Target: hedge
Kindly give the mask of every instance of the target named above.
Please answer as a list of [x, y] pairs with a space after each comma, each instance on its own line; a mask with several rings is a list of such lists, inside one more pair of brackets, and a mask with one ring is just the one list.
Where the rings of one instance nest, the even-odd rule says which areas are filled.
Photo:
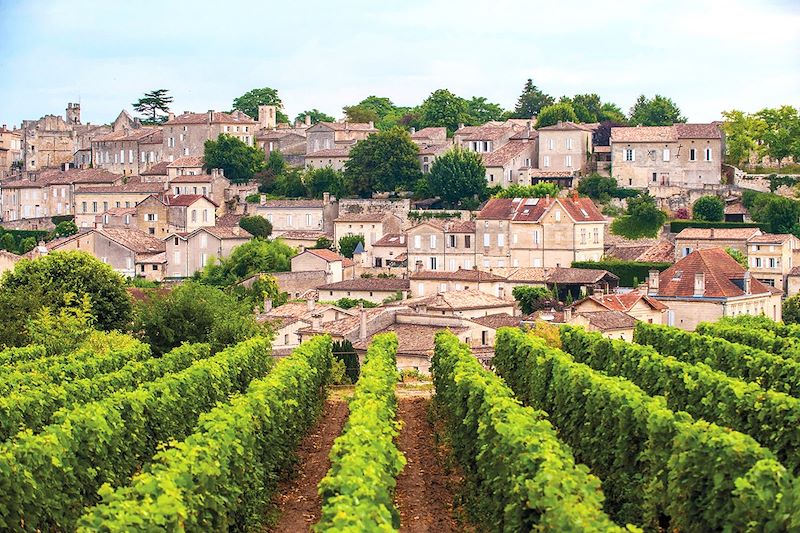
[[30, 345], [23, 347], [11, 347], [0, 351], [0, 366], [12, 366], [19, 363], [22, 363], [46, 357], [46, 351], [44, 346], [38, 345]]
[[467, 482], [465, 492], [478, 496], [471, 499], [471, 515], [485, 530], [512, 533], [523, 531], [623, 531], [602, 510], [604, 496], [598, 479], [583, 465], [577, 464], [569, 449], [562, 444], [544, 412], [521, 406], [512, 392], [497, 375], [484, 369], [471, 353], [469, 347], [449, 332], [441, 332], [436, 335], [433, 370], [436, 391], [435, 400], [443, 409], [455, 457], [463, 468]]
[[751, 329], [763, 330], [772, 332], [781, 337], [800, 338], [800, 325], [796, 324], [787, 324], [783, 322], [776, 322], [762, 314], [760, 315], [740, 315], [733, 317], [724, 317], [718, 320], [717, 323], [726, 325], [741, 326]]
[[721, 338], [732, 342], [746, 345], [789, 358], [800, 359], [800, 348], [797, 337], [779, 336], [775, 331], [754, 328], [750, 326], [739, 325], [724, 322], [718, 323], [711, 323], [705, 322], [697, 325], [696, 333]]
[[672, 356], [682, 361], [693, 363], [704, 363], [712, 368], [741, 379], [759, 384], [763, 388], [786, 393], [800, 398], [800, 362], [744, 345], [730, 342], [723, 339], [686, 331], [674, 327], [638, 322], [634, 331], [634, 341], [640, 344], [650, 345], [662, 354]]
[[144, 472], [136, 475], [129, 486], [120, 486], [113, 490], [108, 483], [101, 490], [102, 502], [86, 510], [79, 522], [78, 532], [160, 531], [257, 531], [266, 505], [282, 473], [292, 465], [296, 446], [318, 416], [324, 400], [324, 389], [329, 377], [332, 358], [330, 336], [317, 336], [299, 346], [291, 356], [281, 359], [266, 377], [252, 382], [244, 395], [236, 397], [201, 416], [197, 429], [184, 440], [157, 454]]
[[63, 222], [74, 221], [75, 219], [74, 215], [56, 215], [51, 217], [51, 222], [57, 227], [59, 223]]
[[696, 418], [701, 418], [736, 430], [751, 436], [763, 446], [773, 451], [780, 462], [796, 475], [800, 470], [800, 400], [784, 393], [764, 389], [755, 384], [732, 378], [703, 364], [691, 364], [658, 354], [652, 347], [608, 339], [597, 333], [589, 333], [581, 328], [562, 326], [561, 337], [564, 349], [577, 360], [605, 374], [627, 378], [650, 395], [660, 395], [666, 397], [668, 407], [675, 411], [684, 410]]
[[330, 454], [331, 466], [326, 475], [319, 483], [318, 490], [322, 500], [321, 518], [314, 528], [318, 532], [381, 531], [390, 532], [397, 531], [400, 525], [400, 515], [394, 505], [394, 492], [397, 477], [406, 463], [405, 458], [393, 442], [399, 431], [399, 424], [396, 420], [395, 386], [399, 379], [396, 361], [397, 341], [396, 333], [375, 335], [368, 349], [365, 361], [352, 398], [349, 403], [349, 417], [342, 433], [334, 442]]
[[673, 233], [680, 233], [683, 229], [690, 228], [718, 228], [722, 229], [729, 228], [759, 228], [765, 232], [769, 232], [769, 225], [765, 223], [747, 222], [718, 222], [694, 220], [674, 220], [670, 222], [670, 231]]
[[123, 484], [152, 457], [161, 443], [186, 437], [193, 429], [200, 414], [227, 400], [230, 394], [244, 390], [253, 378], [263, 376], [272, 365], [268, 340], [256, 338], [220, 352], [212, 357], [198, 361], [183, 371], [168, 375], [130, 391], [116, 393], [100, 401], [85, 404], [57, 415], [57, 421], [36, 434], [27, 429], [0, 446], [0, 529], [12, 529], [24, 524], [26, 529], [48, 531], [73, 530], [83, 508], [98, 501], [97, 491], [103, 483]]
[[605, 375], [575, 361], [561, 350], [548, 347], [542, 339], [513, 328], [503, 328], [498, 332], [494, 365], [523, 402], [545, 410], [559, 431], [559, 437], [572, 447], [577, 460], [585, 462], [601, 479], [608, 499], [606, 509], [616, 520], [641, 524], [647, 529], [690, 532], [709, 531], [784, 530], [790, 509], [778, 509], [784, 494], [790, 493], [793, 478], [772, 454], [749, 436], [703, 421], [695, 421], [689, 414], [668, 409], [663, 397], [651, 397], [628, 380]]
[[648, 279], [650, 270], [654, 270], [663, 271], [672, 266], [672, 263], [660, 262], [645, 262], [629, 261], [613, 259], [605, 259], [598, 261], [574, 261], [571, 266], [577, 268], [599, 270], [606, 270], [620, 278], [619, 286], [634, 287], [634, 277], [640, 283], [645, 283]]

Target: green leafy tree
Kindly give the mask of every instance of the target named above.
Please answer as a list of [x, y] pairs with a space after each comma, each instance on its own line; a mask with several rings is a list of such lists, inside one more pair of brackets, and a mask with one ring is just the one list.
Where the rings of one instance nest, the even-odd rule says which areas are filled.
[[449, 135], [453, 134], [460, 124], [469, 122], [468, 106], [466, 100], [457, 96], [446, 89], [440, 89], [435, 91], [427, 98], [423, 102], [420, 106], [419, 126], [422, 128], [427, 127], [446, 127]]
[[656, 126], [667, 126], [676, 123], [681, 123], [686, 122], [686, 118], [682, 116], [679, 107], [669, 98], [657, 94], [651, 99], [646, 98], [644, 95], [640, 95], [634, 105], [631, 109], [629, 118], [631, 125]]
[[699, 197], [692, 206], [693, 218], [696, 220], [708, 221], [715, 222], [724, 220], [724, 211], [725, 205], [722, 199], [716, 196], [710, 195]]
[[611, 229], [612, 233], [631, 239], [636, 239], [644, 237], [656, 237], [667, 219], [667, 215], [657, 207], [655, 198], [646, 193], [628, 199], [626, 215], [618, 218], [612, 222]]
[[[347, 120], [353, 122], [374, 122], [376, 125], [383, 121], [387, 116], [396, 114], [398, 109], [389, 98], [372, 95], [352, 106], [344, 106], [343, 111]], [[385, 124], [390, 127], [398, 124], [397, 119], [393, 119], [389, 124]], [[389, 129], [384, 127], [383, 129]]]
[[64, 237], [73, 235], [78, 233], [78, 227], [74, 221], [68, 220], [70, 221], [63, 221], [58, 224], [55, 229], [55, 237]]
[[740, 264], [743, 268], [748, 269], [749, 267], [746, 256], [739, 250], [730, 247], [726, 247], [725, 252]]
[[170, 110], [169, 105], [173, 102], [173, 98], [169, 96], [167, 89], [159, 89], [147, 93], [132, 104], [135, 111], [141, 114], [144, 118], [142, 122], [148, 125], [160, 124], [166, 121]]
[[251, 216], [246, 216], [241, 218], [239, 222], [240, 227], [251, 234], [255, 237], [266, 238], [271, 235], [273, 228], [271, 222], [259, 215], [255, 215]]
[[218, 288], [188, 281], [179, 285], [165, 295], [156, 294], [148, 300], [137, 305], [134, 330], [139, 332], [143, 340], [150, 344], [155, 353], [163, 354], [185, 342], [192, 343], [205, 342], [210, 343], [215, 352], [264, 332], [263, 328], [256, 323], [252, 309], [247, 302], [241, 301]]
[[364, 236], [359, 234], [360, 235], [346, 235], [341, 237], [338, 244], [339, 252], [342, 256], [352, 259], [355, 249], [360, 242], [363, 246], [365, 241]]
[[235, 183], [242, 183], [252, 180], [256, 174], [264, 169], [265, 165], [264, 152], [256, 147], [247, 145], [237, 138], [229, 135], [221, 134], [217, 140], [205, 140], [204, 152], [205, 168], [221, 168], [228, 179]]
[[230, 287], [232, 293], [241, 301], [247, 302], [249, 308], [256, 309], [263, 311], [266, 298], [271, 300], [273, 307], [279, 307], [288, 301], [288, 293], [281, 292], [276, 278], [269, 274], [262, 274], [257, 276], [250, 286], [246, 287], [242, 284], [237, 284]]
[[597, 94], [577, 94], [571, 98], [561, 97], [560, 102], [570, 103], [576, 115], [579, 122], [586, 123], [604, 122], [608, 121], [622, 123], [626, 121], [625, 115], [619, 107], [612, 103], [603, 103]]
[[560, 194], [560, 188], [556, 184], [548, 182], [543, 182], [528, 186], [516, 184], [512, 184], [508, 188], [502, 189], [493, 197], [497, 198], [542, 198], [547, 196], [556, 197]]
[[722, 128], [725, 134], [725, 140], [726, 158], [729, 163], [739, 167], [749, 162], [750, 155], [758, 150], [758, 144], [756, 140], [762, 138], [761, 128], [763, 122], [751, 115], [735, 109], [728, 111], [722, 111], [724, 121]]
[[512, 114], [512, 118], [529, 119], [533, 117], [537, 117], [543, 108], [554, 104], [555, 100], [551, 96], [546, 94], [533, 84], [532, 79], [527, 79], [522, 93], [518, 99], [516, 106]]
[[352, 106], [345, 106], [343, 109], [344, 114], [347, 121], [355, 123], [360, 123], [377, 122], [380, 118], [378, 114], [374, 109], [361, 105], [356, 105]]
[[259, 182], [259, 192], [264, 193], [272, 193], [276, 186], [276, 179], [283, 174], [287, 168], [287, 163], [279, 150], [274, 150], [269, 153], [264, 169], [254, 174], [254, 178]]
[[617, 188], [617, 182], [615, 178], [601, 176], [598, 174], [592, 174], [592, 175], [582, 178], [578, 184], [577, 190], [580, 194], [596, 200], [607, 201], [612, 197]]
[[764, 124], [760, 131], [759, 139], [762, 143], [764, 153], [777, 162], [780, 169], [783, 159], [791, 156], [800, 161], [800, 117], [797, 110], [791, 106], [786, 105], [775, 109], [764, 109], [756, 113], [756, 117]]
[[787, 324], [800, 324], [800, 295], [795, 295], [788, 298], [783, 302], [782, 309], [782, 314], [783, 322]]
[[389, 130], [378, 132], [359, 142], [352, 148], [349, 158], [345, 165], [344, 180], [348, 190], [362, 197], [369, 197], [374, 191], [380, 191], [413, 190], [416, 180], [421, 177], [418, 156], [418, 146], [412, 141], [408, 132], [397, 127]]
[[22, 239], [18, 248], [19, 254], [24, 254], [32, 250], [36, 247], [37, 242], [35, 237], [30, 236]]
[[578, 119], [572, 106], [569, 102], [561, 102], [542, 108], [538, 117], [536, 127], [539, 128], [555, 125], [559, 122], [566, 122], [568, 121], [577, 122]]
[[445, 202], [451, 205], [455, 205], [465, 199], [483, 196], [486, 190], [486, 172], [480, 154], [457, 147], [455, 147], [436, 158], [426, 179], [429, 185], [429, 189], [432, 194], [439, 197]]
[[315, 108], [313, 109], [304, 111], [297, 115], [295, 119], [296, 122], [304, 122], [307, 116], [310, 117], [311, 124], [315, 124], [319, 122], [335, 122], [335, 118]]
[[28, 320], [27, 333], [31, 344], [44, 346], [47, 354], [51, 355], [67, 354], [79, 348], [94, 330], [93, 325], [95, 319], [92, 313], [92, 305], [89, 295], [84, 294], [82, 299], [78, 301], [74, 293], [65, 293], [64, 298], [64, 304], [58, 313], [53, 313], [49, 307], [42, 307]]
[[277, 122], [282, 123], [289, 123], [288, 117], [283, 110], [283, 105], [277, 90], [267, 87], [251, 90], [238, 97], [233, 100], [232, 109], [241, 111], [254, 119], [258, 119], [258, 107], [261, 105], [273, 105], [277, 107], [276, 118]]
[[768, 222], [770, 233], [780, 234], [787, 233], [800, 234], [800, 227], [798, 227], [798, 221], [800, 218], [800, 202], [787, 198], [779, 196], [772, 196], [768, 200], [759, 214], [759, 221]]
[[306, 196], [306, 188], [302, 179], [302, 170], [298, 168], [290, 168], [282, 174], [276, 177], [273, 192], [277, 195], [290, 198], [301, 198]]
[[360, 373], [360, 365], [358, 357], [352, 344], [349, 340], [344, 340], [335, 342], [332, 345], [332, 352], [335, 357], [343, 362], [345, 366], [345, 373], [351, 384], [357, 383]]
[[263, 273], [289, 271], [291, 267], [291, 259], [295, 254], [295, 250], [279, 239], [275, 240], [254, 239], [233, 249], [231, 255], [216, 262], [209, 263], [203, 270], [194, 275], [197, 280], [203, 283], [220, 287], [229, 287], [237, 282], [257, 273]]
[[323, 236], [317, 239], [314, 245], [310, 249], [327, 249], [335, 251], [335, 244], [333, 240]]
[[336, 170], [329, 166], [324, 167], [309, 169], [304, 174], [303, 180], [309, 196], [313, 198], [323, 198], [323, 193], [328, 192], [337, 197], [341, 197], [345, 195], [344, 179], [341, 171]]
[[0, 244], [4, 250], [12, 252], [16, 251], [16, 243], [14, 237], [11, 233], [4, 233], [0, 239]]
[[474, 125], [479, 125], [491, 121], [500, 121], [504, 119], [507, 113], [499, 104], [490, 102], [484, 97], [474, 97], [467, 101], [467, 115], [469, 116], [468, 123]]
[[539, 310], [548, 308], [558, 307], [559, 303], [553, 296], [553, 292], [545, 287], [538, 287], [526, 285], [522, 285], [513, 288], [512, 295], [519, 304], [523, 313], [527, 315]]
[[[0, 281], [0, 310], [5, 318], [5, 329], [16, 328], [23, 330], [26, 323], [41, 307], [49, 307], [52, 312], [57, 313], [65, 306], [65, 295], [70, 293], [82, 301], [85, 295], [91, 299], [91, 313], [96, 319], [96, 327], [103, 330], [125, 329], [130, 321], [132, 307], [124, 278], [105, 263], [84, 252], [71, 251], [67, 252], [52, 252], [35, 260], [21, 260], [12, 271], [6, 272]], [[15, 305], [19, 308], [7, 308], [4, 304]]]

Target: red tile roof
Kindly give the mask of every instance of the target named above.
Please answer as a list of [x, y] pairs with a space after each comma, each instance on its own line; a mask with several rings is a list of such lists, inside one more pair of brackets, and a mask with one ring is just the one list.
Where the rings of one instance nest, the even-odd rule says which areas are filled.
[[489, 327], [493, 329], [497, 329], [501, 327], [518, 327], [520, 324], [520, 317], [514, 317], [506, 313], [499, 313], [497, 314], [487, 315], [483, 317], [479, 317], [470, 319], [469, 320], [478, 324]]
[[721, 132], [719, 123], [707, 123], [705, 124], [676, 124], [672, 126], [646, 126], [624, 127], [613, 127], [611, 131], [611, 143], [638, 142], [672, 142], [682, 139], [721, 139]]
[[607, 294], [600, 296], [591, 295], [574, 303], [576, 308], [579, 304], [585, 301], [591, 300], [608, 309], [613, 310], [627, 312], [631, 310], [639, 301], [643, 301], [655, 310], [666, 310], [667, 306], [648, 296], [635, 290], [624, 294]]
[[140, 173], [140, 175], [145, 176], [155, 175], [156, 176], [165, 176], [168, 174], [167, 169], [169, 162], [167, 161], [161, 161], [153, 165], [148, 169]]
[[447, 135], [446, 136], [446, 131], [447, 131], [445, 127], [427, 127], [419, 130], [411, 134], [411, 138], [416, 140], [421, 139], [445, 139]]
[[206, 200], [216, 207], [219, 206], [214, 201], [204, 195], [190, 194], [181, 194], [179, 195], [165, 195], [165, 201], [166, 205], [171, 206], [187, 207], [202, 199]]
[[323, 200], [305, 199], [284, 199], [282, 200], [268, 200], [263, 204], [255, 207], [260, 208], [323, 208]]
[[153, 136], [161, 133], [161, 129], [155, 128], [144, 127], [142, 128], [129, 130], [125, 129], [110, 133], [99, 137], [92, 140], [92, 142], [121, 142], [134, 141], [143, 142]]
[[331, 129], [339, 131], [351, 130], [358, 131], [377, 131], [373, 124], [367, 123], [339, 122], [326, 122], [322, 121], [315, 124], [312, 128], [319, 126], [325, 126]]
[[326, 290], [330, 291], [335, 290], [374, 291], [390, 291], [392, 292], [405, 290], [409, 290], [410, 284], [408, 279], [395, 278], [357, 278], [323, 285], [316, 288], [319, 290]]
[[[695, 274], [703, 272], [705, 280], [705, 290], [703, 296], [707, 298], [728, 298], [746, 295], [744, 290], [733, 281], [737, 280], [741, 285], [747, 271], [722, 248], [712, 248], [693, 252], [682, 259], [661, 273], [657, 297], [694, 297]], [[751, 283], [751, 294], [770, 294], [769, 288], [753, 277]]]
[[297, 255], [301, 255], [304, 253], [309, 253], [327, 261], [328, 262], [345, 261], [348, 259], [328, 249], [311, 249], [309, 248]]
[[538, 128], [539, 131], [567, 131], [571, 130], [573, 131], [577, 130], [582, 131], [593, 131], [594, 124], [581, 124], [575, 123], [571, 121], [566, 121], [562, 122], [560, 121], [554, 125]]
[[381, 212], [368, 212], [366, 213], [341, 213], [335, 221], [336, 222], [371, 222], [380, 223], [391, 213]]
[[492, 167], [503, 166], [510, 161], [521, 154], [528, 149], [532, 149], [534, 145], [528, 142], [519, 140], [521, 141], [510, 141], [492, 152], [481, 154], [483, 161], [485, 167]]
[[[216, 112], [210, 111], [206, 113], [185, 113], [177, 116], [172, 119], [165, 122], [165, 125], [204, 124], [210, 123], [215, 124], [240, 124], [255, 125], [257, 122], [247, 115], [236, 110], [231, 114], [223, 112]], [[211, 119], [209, 121], [209, 115], [211, 115]]]
[[458, 219], [447, 219], [432, 218], [423, 220], [414, 227], [417, 227], [426, 224], [448, 233], [474, 233], [476, 229], [476, 225], [475, 221], [471, 221]]
[[793, 239], [795, 235], [789, 234], [763, 234], [755, 236], [748, 240], [748, 243], [765, 244], [782, 244], [789, 240]]
[[636, 322], [635, 318], [621, 311], [613, 310], [607, 311], [585, 312], [576, 315], [587, 318], [588, 323], [601, 331], [627, 329], [631, 329], [635, 327]]
[[417, 272], [410, 273], [410, 279], [415, 280], [443, 280], [460, 281], [483, 282], [488, 282], [503, 281], [505, 278], [486, 271], [459, 268], [458, 270], [453, 272], [439, 271], [430, 271], [424, 270]]
[[494, 198], [489, 200], [482, 210], [478, 213], [477, 218], [483, 220], [510, 220], [517, 221], [538, 222], [550, 207], [558, 202], [575, 223], [588, 222], [605, 222], [605, 218], [590, 198], [582, 197], [567, 197], [565, 198], [522, 198], [518, 199], [502, 198]]
[[189, 168], [202, 167], [204, 164], [204, 156], [200, 155], [196, 155], [194, 156], [183, 156], [168, 164], [168, 168]]
[[335, 148], [331, 149], [325, 149], [306, 154], [306, 159], [313, 158], [345, 158], [349, 157], [350, 148]]
[[397, 234], [389, 233], [384, 235], [371, 246], [376, 247], [407, 247], [407, 242], [404, 234]]
[[752, 228], [686, 228], [676, 235], [676, 239], [723, 240], [721, 241], [732, 240], [749, 240], [761, 234], [761, 230], [756, 227]]

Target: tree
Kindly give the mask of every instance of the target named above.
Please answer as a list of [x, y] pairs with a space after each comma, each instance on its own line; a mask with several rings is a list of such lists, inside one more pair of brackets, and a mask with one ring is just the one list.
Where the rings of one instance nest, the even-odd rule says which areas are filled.
[[143, 340], [149, 343], [156, 354], [163, 354], [185, 342], [194, 343], [210, 343], [213, 353], [265, 332], [264, 328], [256, 323], [252, 309], [247, 302], [243, 302], [217, 288], [190, 281], [181, 284], [166, 294], [157, 294], [147, 301], [137, 305], [134, 330], [139, 332]]
[[686, 118], [682, 116], [679, 108], [671, 99], [657, 94], [651, 99], [646, 98], [644, 95], [640, 95], [630, 111], [629, 117], [631, 125], [658, 126], [668, 126], [673, 124], [686, 122]]
[[474, 97], [467, 101], [467, 115], [469, 116], [468, 123], [474, 125], [480, 125], [490, 121], [498, 121], [503, 120], [506, 115], [506, 111], [498, 104], [490, 102], [484, 97]]
[[[65, 307], [65, 297], [69, 292], [81, 301], [86, 294], [91, 300], [91, 315], [97, 318], [96, 327], [103, 330], [123, 329], [128, 326], [131, 316], [131, 301], [126, 291], [124, 278], [105, 263], [84, 252], [71, 251], [67, 252], [52, 252], [35, 260], [21, 260], [12, 271], [6, 272], [0, 282], [0, 309], [5, 319], [5, 329], [16, 327], [22, 330], [26, 322], [42, 307], [48, 306], [55, 314]], [[4, 307], [3, 302], [13, 305], [22, 305], [17, 309]]]
[[332, 352], [335, 357], [343, 362], [345, 366], [345, 373], [351, 384], [357, 383], [360, 373], [360, 366], [358, 357], [350, 341], [345, 339], [346, 340], [334, 342], [332, 345]]
[[64, 305], [58, 313], [53, 313], [49, 307], [42, 307], [28, 320], [27, 333], [31, 344], [44, 345], [47, 355], [67, 354], [79, 348], [94, 330], [93, 325], [95, 319], [91, 311], [91, 300], [86, 293], [81, 300], [77, 300], [75, 293], [65, 293], [64, 298]]
[[601, 176], [598, 174], [592, 174], [592, 175], [582, 178], [578, 184], [577, 191], [582, 195], [587, 196], [594, 200], [608, 201], [617, 189], [617, 182], [615, 178]]
[[254, 215], [252, 216], [246, 216], [241, 218], [239, 222], [239, 226], [246, 231], [247, 231], [255, 237], [266, 238], [271, 235], [273, 228], [271, 222], [259, 215]]
[[342, 256], [352, 259], [355, 249], [359, 243], [363, 246], [365, 241], [363, 235], [357, 234], [359, 235], [346, 235], [341, 237], [338, 244], [339, 252]]
[[257, 121], [258, 115], [258, 107], [261, 105], [272, 105], [276, 106], [276, 121], [279, 123], [289, 123], [288, 117], [283, 110], [283, 105], [277, 90], [267, 87], [251, 90], [238, 97], [233, 100], [232, 109], [241, 111]]
[[333, 240], [323, 236], [321, 236], [315, 242], [314, 246], [310, 247], [312, 249], [327, 249], [335, 251], [335, 244]]
[[724, 121], [722, 128], [725, 134], [726, 161], [736, 166], [748, 164], [751, 153], [756, 152], [758, 147], [757, 139], [763, 138], [759, 127], [764, 124], [758, 118], [736, 109], [728, 111], [722, 111]]
[[254, 274], [285, 271], [289, 271], [291, 267], [291, 259], [295, 254], [295, 250], [279, 239], [273, 240], [266, 240], [256, 238], [234, 248], [231, 255], [216, 262], [209, 263], [203, 270], [195, 274], [195, 279], [203, 283], [220, 287], [228, 287]]
[[259, 182], [259, 192], [264, 193], [271, 193], [275, 189], [277, 177], [281, 175], [286, 171], [287, 165], [280, 151], [275, 149], [269, 153], [264, 169], [254, 174], [254, 178]]
[[78, 233], [78, 228], [75, 222], [71, 220], [66, 220], [68, 221], [63, 221], [58, 224], [55, 229], [55, 237], [64, 237], [73, 235]]
[[627, 215], [616, 218], [612, 223], [611, 228], [612, 233], [631, 239], [636, 239], [644, 237], [656, 237], [667, 219], [666, 214], [657, 207], [655, 198], [646, 193], [635, 197], [627, 198]]
[[452, 135], [458, 128], [460, 124], [469, 122], [469, 118], [467, 102], [462, 98], [457, 96], [446, 89], [440, 89], [435, 91], [423, 101], [420, 107], [419, 127], [447, 127], [448, 135]]
[[696, 220], [716, 222], [724, 220], [724, 212], [725, 204], [719, 197], [711, 195], [707, 195], [699, 198], [695, 202], [692, 207], [693, 217]]
[[482, 197], [486, 189], [486, 172], [480, 154], [457, 147], [454, 147], [436, 158], [427, 177], [430, 191], [433, 195], [438, 196], [445, 202], [451, 205], [457, 204], [461, 201], [475, 196]]
[[732, 248], [726, 246], [725, 252], [740, 264], [743, 268], [748, 269], [749, 267], [746, 256], [739, 250]]
[[787, 198], [779, 196], [771, 196], [763, 207], [759, 213], [759, 222], [765, 222], [769, 224], [769, 232], [776, 234], [792, 233], [796, 235], [800, 233], [798, 225], [798, 220], [800, 217], [800, 202]]
[[352, 149], [348, 160], [345, 165], [344, 176], [347, 188], [352, 192], [362, 197], [368, 197], [375, 191], [381, 191], [412, 190], [416, 181], [421, 175], [418, 157], [418, 146], [412, 141], [408, 132], [398, 127], [384, 131], [380, 131], [357, 143]]
[[309, 169], [304, 174], [303, 181], [309, 196], [313, 198], [322, 198], [324, 192], [328, 192], [337, 197], [345, 196], [344, 178], [341, 171], [336, 170], [329, 166]]
[[377, 122], [380, 118], [378, 114], [375, 110], [365, 106], [359, 105], [353, 106], [345, 106], [343, 109], [344, 114], [347, 121], [355, 123], [360, 123]]
[[229, 135], [222, 134], [215, 140], [207, 140], [205, 144], [204, 159], [206, 168], [222, 168], [226, 177], [234, 183], [242, 183], [252, 180], [256, 174], [265, 168], [265, 155], [262, 150], [254, 146], [249, 146], [237, 138]]
[[16, 242], [13, 235], [10, 233], [4, 233], [0, 239], [0, 244], [4, 250], [12, 252], [16, 251]]
[[348, 121], [355, 122], [373, 122], [377, 124], [390, 114], [394, 114], [398, 110], [389, 98], [372, 95], [364, 99], [356, 105], [343, 107], [343, 111]]
[[764, 147], [763, 152], [777, 162], [779, 169], [783, 159], [790, 156], [800, 161], [800, 116], [794, 107], [786, 105], [776, 109], [764, 109], [755, 114], [763, 124], [759, 132], [759, 139]]
[[544, 93], [533, 84], [532, 79], [527, 79], [522, 93], [518, 99], [516, 106], [512, 114], [512, 118], [529, 119], [538, 116], [543, 107], [552, 105], [556, 102], [552, 97]]
[[37, 243], [36, 238], [32, 236], [28, 236], [21, 240], [17, 251], [21, 254], [25, 254], [35, 248]]
[[313, 109], [304, 111], [297, 115], [295, 119], [296, 122], [304, 122], [307, 116], [310, 117], [311, 124], [315, 124], [319, 122], [335, 122], [335, 118], [320, 111], [315, 108]]
[[168, 95], [168, 89], [159, 89], [147, 93], [132, 104], [135, 111], [141, 114], [145, 117], [143, 123], [149, 125], [161, 124], [167, 120], [167, 116], [170, 111], [169, 105], [173, 102], [173, 98]]
[[523, 313], [527, 315], [541, 309], [559, 307], [559, 302], [553, 296], [553, 292], [545, 287], [538, 287], [526, 285], [521, 285], [513, 288], [512, 295], [519, 304]]
[[795, 295], [788, 298], [783, 302], [782, 309], [782, 314], [783, 322], [787, 324], [800, 324], [800, 295]]
[[542, 108], [537, 121], [536, 127], [539, 128], [545, 127], [557, 124], [559, 122], [565, 122], [569, 121], [577, 123], [578, 119], [572, 106], [569, 102], [560, 102], [549, 106]]
[[527, 186], [516, 184], [511, 184], [508, 188], [502, 189], [493, 197], [497, 198], [542, 198], [547, 196], [556, 197], [560, 194], [560, 188], [556, 184], [548, 182], [542, 182], [536, 184]]
[[274, 193], [280, 196], [291, 198], [301, 198], [306, 196], [306, 188], [302, 180], [302, 171], [298, 168], [290, 168], [275, 179], [274, 186]]

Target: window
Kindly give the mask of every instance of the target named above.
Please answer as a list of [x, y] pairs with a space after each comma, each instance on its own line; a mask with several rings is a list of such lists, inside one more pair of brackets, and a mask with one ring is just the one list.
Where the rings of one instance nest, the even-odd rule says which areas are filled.
[[572, 156], [570, 155], [566, 155], [565, 158], [565, 166], [568, 168], [572, 168]]
[[85, 213], [87, 212], [87, 202], [83, 201], [85, 202], [82, 202], [82, 212]]
[[312, 215], [310, 214], [306, 214], [306, 226], [311, 226], [312, 224]]
[[533, 243], [537, 245], [539, 244], [540, 240], [539, 234], [539, 230], [534, 230], [533, 233]]
[[657, 182], [657, 174], [658, 173], [654, 172], [652, 174], [652, 182], [655, 183]]
[[512, 236], [512, 240], [513, 244], [517, 244], [518, 242], [518, 233], [514, 233]]
[[147, 213], [146, 216], [146, 220], [150, 222], [158, 221], [157, 220], [157, 214], [155, 213]]
[[179, 243], [179, 239], [180, 238], [176, 237], [174, 239], [174, 245], [176, 245], [176, 247]]
[[175, 141], [174, 137], [170, 137], [166, 140], [168, 141], [168, 146], [169, 148], [173, 148], [175, 145]]
[[92, 202], [92, 212], [95, 213], [97, 212], [97, 202], [95, 201], [96, 202]]
[[107, 215], [103, 215], [103, 222], [104, 224], [108, 224], [109, 222], [109, 215], [105, 214]]
[[501, 260], [503, 259], [497, 261], [497, 266], [501, 268], [505, 267], [505, 260]]
[[484, 247], [489, 247], [490, 245], [490, 234], [486, 233], [484, 235]]
[[203, 212], [203, 222], [208, 222], [208, 209], [204, 209]]
[[545, 155], [544, 157], [543, 155], [543, 167], [547, 168], [550, 167], [550, 157], [549, 155]]
[[187, 147], [183, 149], [183, 154], [184, 156], [188, 156], [189, 154], [189, 148]]
[[197, 220], [197, 212], [196, 210], [192, 210], [191, 213], [191, 220], [192, 222], [196, 222]]
[[471, 248], [471, 235], [465, 235], [464, 239], [465, 241], [465, 248]]
[[155, 228], [153, 227], [149, 227], [148, 229], [148, 233], [151, 235], [155, 235]]
[[566, 138], [566, 146], [567, 150], [572, 150], [573, 148], [573, 140], [572, 138], [568, 138], [567, 140]]
[[437, 258], [435, 257], [431, 257], [429, 258], [430, 270], [436, 270], [437, 268]]
[[140, 157], [141, 164], [146, 162], [146, 152], [141, 152]]
[[127, 213], [124, 217], [124, 223], [125, 225], [129, 225], [130, 223], [130, 215], [127, 215]]
[[697, 161], [696, 150], [695, 148], [691, 148], [689, 151], [689, 156], [690, 161]]
[[594, 228], [593, 233], [593, 241], [595, 244], [599, 244], [599, 230], [598, 228]]
[[449, 258], [449, 270], [451, 271], [455, 271], [456, 269], [456, 263], [455, 259], [451, 258], [450, 260]]
[[491, 174], [488, 176], [490, 177], [489, 181], [492, 182], [494, 182], [494, 176], [495, 175]]
[[109, 202], [105, 201], [103, 203], [103, 212], [108, 211], [108, 203]]
[[463, 262], [463, 268], [468, 270], [471, 269], [472, 269], [472, 263], [470, 259], [465, 259]]
[[762, 258], [758, 257], [756, 258], [755, 259], [755, 267], [761, 267], [762, 265]]
[[287, 214], [287, 225], [290, 227], [294, 226], [293, 225], [293, 215], [289, 214], [288, 216]]
[[670, 150], [667, 148], [666, 147], [663, 151], [663, 161], [665, 162], [669, 162], [670, 160]]
[[630, 148], [628, 148], [624, 150], [624, 160], [627, 161], [635, 161], [635, 153], [634, 149]]
[[586, 231], [583, 227], [580, 231], [580, 240], [581, 244], [586, 244]]
[[501, 233], [497, 235], [497, 243], [500, 248], [504, 247], [505, 243], [505, 235]]
[[414, 238], [414, 248], [417, 249], [421, 249], [421, 236], [419, 235], [415, 235]]
[[555, 140], [551, 138], [549, 139], [548, 140], [548, 149], [550, 150], [554, 150], [555, 145], [554, 141]]
[[484, 259], [483, 262], [483, 267], [485, 268], [489, 268], [490, 266], [490, 260], [488, 259]]
[[554, 214], [554, 217], [556, 222], [560, 222], [561, 218], [561, 212], [560, 210], [556, 210]]
[[704, 157], [705, 161], [712, 161], [712, 152], [711, 148], [706, 148], [704, 151]]
[[435, 250], [437, 242], [436, 235], [430, 235], [430, 248]]
[[448, 238], [449, 244], [449, 248], [456, 248], [457, 244], [457, 239], [456, 235], [449, 235]]
[[[181, 255], [180, 251], [175, 251], [173, 255], [173, 263], [179, 265], [181, 262]], [[177, 237], [176, 240], [177, 242]]]
[[133, 163], [134, 161], [134, 153], [132, 149], [129, 149], [128, 160], [129, 163]]
[[683, 249], [682, 256], [684, 257], [692, 253], [692, 248], [690, 247], [684, 247]]
[[776, 268], [776, 259], [771, 257], [768, 259], [769, 267], [770, 269]]

